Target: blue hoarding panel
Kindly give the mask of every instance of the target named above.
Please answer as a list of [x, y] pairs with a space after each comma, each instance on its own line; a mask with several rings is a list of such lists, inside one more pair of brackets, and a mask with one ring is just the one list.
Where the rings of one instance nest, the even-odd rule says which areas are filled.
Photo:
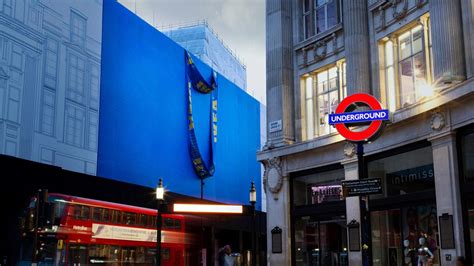
[[[200, 197], [200, 180], [194, 171], [188, 151], [187, 110], [185, 79], [184, 50], [174, 42], [139, 18], [115, 1], [104, 0], [100, 118], [98, 158], [98, 175], [127, 182], [154, 187], [160, 177], [164, 179], [165, 185], [170, 191]], [[205, 180], [204, 193], [205, 198], [228, 203], [248, 204], [250, 181], [255, 181], [260, 199], [260, 165], [256, 160], [256, 152], [260, 146], [260, 107], [257, 101], [222, 76], [218, 75], [219, 92], [218, 105], [218, 138], [217, 149], [214, 154], [216, 167], [215, 175]], [[205, 160], [209, 159], [210, 94], [201, 94], [193, 91], [193, 111], [197, 139], [200, 150]], [[204, 77], [209, 78], [211, 74], [211, 69], [194, 57], [197, 66]]]

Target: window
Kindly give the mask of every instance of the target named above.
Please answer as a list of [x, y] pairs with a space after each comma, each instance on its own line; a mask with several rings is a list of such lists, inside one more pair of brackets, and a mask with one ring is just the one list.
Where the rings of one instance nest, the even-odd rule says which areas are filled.
[[76, 205], [74, 207], [74, 218], [77, 219], [84, 220], [88, 220], [90, 217], [90, 207], [86, 206]]
[[70, 31], [71, 33], [71, 42], [75, 44], [79, 45], [82, 47], [84, 46], [86, 37], [86, 19], [77, 13], [73, 11], [71, 13]]
[[336, 0], [315, 0], [315, 17], [317, 33], [321, 33], [331, 28], [336, 25], [339, 21], [338, 20], [338, 13], [337, 11]]
[[95, 151], [97, 150], [97, 145], [98, 125], [98, 116], [96, 112], [91, 111], [90, 114], [89, 132], [88, 147], [90, 150]]
[[122, 223], [128, 225], [135, 225], [136, 221], [136, 215], [135, 213], [125, 212], [123, 213], [122, 214]]
[[119, 223], [121, 218], [121, 214], [120, 211], [116, 210], [112, 210], [111, 218], [112, 216], [111, 222], [114, 223]]
[[46, 134], [51, 136], [54, 135], [55, 113], [55, 93], [45, 88], [43, 91], [42, 109], [42, 113], [41, 118], [42, 119], [41, 128], [42, 133]]
[[173, 229], [177, 230], [180, 229], [181, 225], [180, 221], [175, 219], [169, 218], [165, 218], [163, 223], [163, 227], [167, 229]]
[[304, 34], [304, 38], [306, 39], [314, 35], [314, 24], [312, 18], [312, 11], [311, 13], [312, 7], [312, 0], [303, 0], [303, 18]]
[[101, 208], [94, 208], [93, 211], [93, 215], [92, 217], [94, 221], [102, 221], [102, 217], [103, 209]]
[[75, 101], [79, 103], [83, 103], [84, 99], [84, 89], [85, 67], [85, 61], [79, 57], [74, 54], [70, 54], [69, 60], [68, 75], [68, 86], [67, 97], [70, 99]]
[[83, 147], [83, 136], [85, 121], [85, 113], [83, 109], [74, 106], [70, 104], [66, 104], [66, 116], [65, 121], [66, 127], [65, 138], [65, 142], [72, 145], [79, 147]]
[[148, 219], [147, 215], [143, 214], [139, 214], [138, 216], [138, 220], [137, 224], [145, 227], [147, 226], [147, 219]]
[[304, 87], [303, 92], [304, 98], [302, 111], [304, 112], [304, 130], [303, 135], [306, 140], [319, 136], [335, 132], [334, 128], [328, 124], [328, 120], [329, 114], [334, 112], [341, 99], [343, 99], [346, 95], [345, 62], [341, 61], [337, 63], [337, 65], [315, 73], [312, 73], [303, 78], [302, 86]]
[[99, 93], [100, 83], [99, 79], [100, 75], [100, 71], [99, 66], [95, 65], [91, 65], [91, 81], [90, 104], [90, 108], [97, 110], [98, 110], [99, 104]]
[[398, 35], [383, 43], [384, 47], [384, 67], [382, 75], [384, 76], [382, 85], [385, 89], [386, 101], [388, 106], [391, 111], [409, 106], [417, 102], [423, 98], [432, 95], [433, 89], [431, 86], [431, 58], [430, 54], [431, 48], [431, 44], [429, 40], [429, 30], [427, 26], [429, 22], [428, 18], [422, 18], [423, 23], [397, 34]]
[[298, 177], [293, 179], [293, 201], [295, 206], [310, 205], [345, 200], [342, 196], [342, 191], [341, 180], [344, 180], [345, 175], [344, 173], [344, 169], [340, 168], [335, 170], [326, 171]]
[[340, 8], [340, 4], [339, 0], [303, 0], [302, 7], [303, 12], [302, 13], [304, 39], [309, 38], [315, 34], [322, 33], [330, 29], [340, 23], [341, 19], [339, 15], [338, 9]]
[[462, 147], [461, 145], [462, 155], [463, 175], [466, 181], [470, 181], [470, 182], [474, 181], [474, 133], [470, 133], [470, 134], [463, 136], [461, 143]]
[[56, 88], [57, 72], [58, 50], [58, 42], [54, 40], [50, 39], [47, 39], [46, 44], [45, 58], [44, 81], [45, 86], [49, 88], [54, 89]]
[[20, 96], [20, 89], [16, 88], [17, 87], [10, 86], [10, 88], [8, 98], [8, 112], [7, 114], [8, 120], [15, 122], [19, 122], [19, 116]]

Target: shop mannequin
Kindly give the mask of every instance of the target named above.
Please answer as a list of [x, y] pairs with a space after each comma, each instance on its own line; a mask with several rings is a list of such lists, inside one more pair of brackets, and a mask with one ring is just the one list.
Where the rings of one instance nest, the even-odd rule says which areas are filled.
[[428, 264], [428, 260], [433, 258], [433, 254], [432, 253], [426, 245], [426, 241], [424, 237], [420, 237], [419, 240], [418, 256], [418, 266], [427, 266]]
[[404, 249], [404, 265], [407, 266], [412, 266], [413, 264], [413, 262], [414, 250], [410, 248], [410, 241], [407, 239], [403, 241]]

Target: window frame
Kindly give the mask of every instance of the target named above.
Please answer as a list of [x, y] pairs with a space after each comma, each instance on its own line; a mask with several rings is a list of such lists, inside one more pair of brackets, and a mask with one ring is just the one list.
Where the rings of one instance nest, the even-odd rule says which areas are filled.
[[[427, 89], [431, 87], [433, 83], [433, 72], [432, 47], [431, 38], [430, 19], [429, 12], [421, 16], [416, 20], [399, 30], [383, 38], [379, 41], [380, 53], [379, 57], [380, 67], [380, 84], [383, 101], [392, 112], [412, 106], [418, 103], [430, 95], [426, 95]], [[413, 103], [408, 103], [402, 100], [408, 96], [402, 94], [402, 73], [401, 63], [410, 61], [412, 91]], [[410, 54], [404, 58], [401, 53], [401, 36], [409, 34]], [[413, 44], [413, 32], [417, 27], [421, 27], [419, 31], [421, 35], [417, 40], [421, 40], [420, 51], [414, 51]], [[421, 59], [417, 62], [423, 62], [423, 78], [417, 77], [415, 62], [421, 55]], [[392, 61], [388, 61], [390, 53]], [[393, 75], [393, 79], [389, 79], [390, 75]]]
[[[302, 95], [301, 99], [302, 124], [302, 130], [303, 140], [311, 140], [322, 136], [329, 135], [337, 131], [333, 128], [325, 121], [324, 125], [328, 126], [328, 133], [322, 131], [321, 124], [319, 97], [328, 98], [328, 116], [331, 112], [331, 107], [333, 107], [330, 100], [333, 93], [336, 92], [337, 102], [334, 106], [336, 106], [346, 97], [347, 93], [346, 70], [345, 72], [346, 64], [345, 59], [341, 59], [334, 63], [302, 76], [301, 81], [301, 91]], [[326, 71], [326, 83], [327, 89], [320, 92], [319, 87], [320, 85], [319, 76]], [[331, 69], [335, 69], [335, 76], [331, 78], [330, 73]], [[311, 83], [311, 97], [308, 96], [309, 91], [307, 87]], [[332, 82], [336, 83], [334, 87], [329, 88], [329, 86]], [[312, 136], [310, 136], [311, 132], [308, 125], [312, 125]], [[311, 82], [307, 82], [309, 78], [313, 80]], [[309, 112], [313, 114], [308, 115]]]

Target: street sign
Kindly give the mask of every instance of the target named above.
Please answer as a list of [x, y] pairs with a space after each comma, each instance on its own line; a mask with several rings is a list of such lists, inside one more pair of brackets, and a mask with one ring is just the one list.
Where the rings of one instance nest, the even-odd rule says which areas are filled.
[[342, 186], [343, 194], [344, 197], [359, 196], [363, 196], [373, 194], [378, 194], [382, 193], [382, 187], [381, 178], [375, 178], [371, 179], [349, 180], [341, 182]]
[[[329, 114], [329, 124], [334, 125], [335, 127], [342, 136], [348, 140], [356, 142], [363, 141], [367, 141], [375, 136], [380, 130], [382, 126], [382, 121], [389, 120], [389, 111], [385, 109], [382, 109], [381, 105], [376, 98], [371, 95], [362, 93], [354, 94], [347, 97], [338, 105], [334, 114]], [[368, 123], [366, 122], [370, 122], [369, 126], [365, 129], [361, 131], [354, 131], [348, 128], [346, 124]], [[348, 112], [348, 108], [352, 106], [359, 106], [364, 105], [370, 108], [370, 111], [352, 112]]]

